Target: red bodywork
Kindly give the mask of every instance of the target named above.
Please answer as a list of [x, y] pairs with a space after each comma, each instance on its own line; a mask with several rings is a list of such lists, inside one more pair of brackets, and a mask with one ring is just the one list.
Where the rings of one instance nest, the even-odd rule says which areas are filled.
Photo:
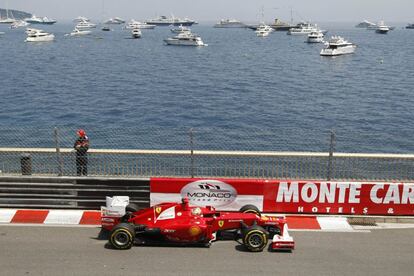
[[[287, 232], [287, 226], [285, 217], [278, 217], [259, 215], [253, 213], [231, 212], [221, 212], [217, 211], [212, 207], [203, 207], [189, 206], [188, 200], [181, 203], [164, 203], [129, 214], [123, 217], [110, 216], [103, 214], [102, 219], [102, 227], [107, 230], [111, 230], [117, 224], [123, 222], [127, 222], [139, 227], [144, 227], [149, 231], [155, 230], [159, 234], [167, 241], [177, 243], [189, 244], [196, 243], [209, 243], [215, 240], [215, 234], [220, 231], [239, 229], [243, 226], [249, 226], [256, 224], [268, 230], [274, 229], [279, 234], [274, 236], [282, 237], [283, 233]], [[279, 241], [278, 247], [272, 246], [273, 249], [294, 249], [294, 243], [292, 239], [292, 242], [287, 242]]]

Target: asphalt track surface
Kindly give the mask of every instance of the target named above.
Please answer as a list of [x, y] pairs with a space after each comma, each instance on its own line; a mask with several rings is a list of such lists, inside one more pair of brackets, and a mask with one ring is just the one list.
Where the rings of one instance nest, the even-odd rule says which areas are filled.
[[298, 248], [292, 253], [274, 253], [268, 252], [252, 253], [244, 251], [243, 247], [234, 241], [215, 242], [210, 248], [168, 247], [137, 247], [123, 251], [109, 249], [105, 240], [98, 240], [99, 228], [22, 226], [2, 225], [0, 229], [0, 275], [222, 275], [377, 275], [414, 275], [414, 229], [403, 229], [395, 230], [385, 229], [368, 232], [333, 233], [321, 232], [292, 232]]

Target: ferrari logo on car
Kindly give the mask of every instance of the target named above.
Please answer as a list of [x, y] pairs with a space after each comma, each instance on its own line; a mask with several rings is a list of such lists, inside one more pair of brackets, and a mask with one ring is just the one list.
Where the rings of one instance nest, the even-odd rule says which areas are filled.
[[156, 207], [155, 210], [157, 214], [161, 214], [160, 213], [162, 209], [161, 207]]
[[223, 227], [224, 223], [224, 222], [225, 221], [222, 220], [218, 221], [218, 223], [219, 227]]

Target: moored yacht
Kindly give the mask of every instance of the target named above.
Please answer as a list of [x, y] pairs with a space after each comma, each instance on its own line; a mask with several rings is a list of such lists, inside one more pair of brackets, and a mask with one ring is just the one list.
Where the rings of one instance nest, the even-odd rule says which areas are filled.
[[58, 21], [54, 19], [50, 19], [47, 17], [38, 17], [34, 15], [30, 18], [27, 18], [25, 21], [30, 24], [40, 24], [51, 25], [56, 23]]
[[318, 30], [318, 31], [311, 32], [307, 37], [307, 42], [310, 43], [322, 43], [324, 40], [324, 35], [322, 31]]
[[76, 26], [75, 28], [79, 30], [85, 29], [89, 29], [96, 28], [97, 25], [93, 23], [92, 23], [89, 21], [83, 20], [85, 21], [79, 21]]
[[163, 41], [168, 45], [187, 46], [208, 46], [202, 40], [200, 36], [197, 35], [190, 32], [182, 32], [171, 38], [168, 38]]
[[282, 21], [279, 19], [275, 19], [273, 23], [269, 26], [271, 27], [276, 31], [288, 31], [292, 28], [298, 27], [296, 25], [292, 25]]
[[409, 29], [414, 29], [414, 23], [410, 23], [404, 28]]
[[105, 23], [104, 21], [104, 24], [110, 24], [117, 25], [124, 24], [125, 22], [124, 20], [118, 17], [114, 17], [116, 18], [112, 18], [108, 19]]
[[299, 23], [297, 27], [293, 28], [290, 28], [287, 34], [292, 35], [307, 35], [311, 33], [312, 32], [318, 31], [318, 29], [316, 25], [306, 22], [301, 22], [303, 23]]
[[355, 26], [357, 28], [367, 28], [371, 27], [372, 28], [377, 26], [376, 24], [371, 22], [367, 20], [364, 20], [364, 21], [360, 23]]
[[257, 28], [255, 32], [258, 37], [267, 37], [273, 30], [270, 26], [263, 23], [261, 24], [260, 24], [258, 28]]
[[87, 22], [91, 21], [86, 17], [82, 16], [79, 16], [72, 21], [76, 23], [77, 23], [85, 21]]
[[54, 35], [43, 31], [43, 30], [31, 28], [27, 28], [26, 31], [27, 37], [25, 41], [28, 42], [44, 42], [53, 41], [55, 37]]
[[223, 19], [214, 25], [214, 28], [245, 28], [246, 26], [246, 25], [238, 20], [234, 19]]
[[137, 21], [133, 19], [127, 24], [126, 24], [124, 28], [127, 29], [137, 29], [135, 28], [144, 29], [153, 29], [157, 26], [155, 25], [153, 25], [142, 22]]
[[172, 28], [171, 31], [173, 33], [191, 32], [191, 29], [188, 27], [181, 25], [179, 26], [177, 27], [179, 28]]
[[333, 36], [326, 44], [325, 48], [321, 50], [320, 55], [323, 56], [335, 56], [354, 53], [356, 48], [356, 45], [350, 42], [339, 36]]
[[30, 24], [23, 20], [18, 20], [16, 21], [12, 24], [11, 24], [10, 28], [12, 29], [16, 29], [22, 27], [27, 27], [29, 24], [30, 26]]
[[181, 25], [186, 26], [190, 26], [197, 23], [196, 21], [186, 18], [182, 19], [174, 17], [168, 18], [165, 16], [160, 16], [160, 17], [153, 19], [152, 19], [145, 21], [145, 23], [160, 26], [167, 26], [172, 25], [177, 26]]

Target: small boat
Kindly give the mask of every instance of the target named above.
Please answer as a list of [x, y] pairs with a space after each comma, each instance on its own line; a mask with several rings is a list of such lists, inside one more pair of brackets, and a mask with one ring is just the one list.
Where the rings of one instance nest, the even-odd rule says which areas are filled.
[[135, 28], [144, 29], [153, 29], [157, 26], [155, 25], [149, 24], [137, 21], [133, 19], [123, 28], [128, 29], [137, 29]]
[[234, 19], [223, 19], [214, 25], [214, 28], [245, 28], [246, 26], [246, 25], [238, 20]]
[[141, 38], [142, 34], [141, 30], [138, 28], [136, 28], [131, 31], [132, 35], [132, 38], [138, 39], [136, 38]]
[[111, 30], [108, 26], [104, 26], [104, 28], [103, 26], [101, 30], [104, 31], [111, 31]]
[[320, 55], [323, 56], [336, 56], [341, 55], [350, 54], [354, 53], [356, 49], [356, 45], [352, 43], [349, 42], [343, 38], [339, 36], [334, 36], [327, 42], [325, 43], [326, 47], [325, 48], [321, 50]]
[[270, 26], [263, 23], [261, 24], [260, 24], [258, 28], [257, 28], [255, 32], [258, 37], [267, 37], [273, 30]]
[[185, 46], [208, 46], [202, 40], [200, 36], [197, 35], [190, 32], [182, 32], [171, 38], [168, 38], [163, 41], [168, 45]]
[[53, 41], [55, 37], [54, 35], [43, 31], [43, 30], [31, 28], [27, 28], [26, 31], [27, 37], [25, 41], [28, 42], [46, 42]]
[[92, 33], [90, 30], [83, 30], [77, 29], [75, 26], [75, 29], [68, 35], [73, 36], [81, 36], [88, 35]]
[[32, 24], [40, 24], [51, 25], [56, 23], [58, 21], [54, 19], [50, 19], [47, 17], [43, 17], [43, 18], [33, 15], [32, 17], [25, 20], [27, 23]]
[[410, 23], [404, 28], [409, 29], [414, 29], [414, 23]]
[[191, 29], [185, 26], [181, 25], [179, 26], [177, 27], [179, 28], [172, 28], [171, 31], [173, 33], [191, 32]]
[[6, 33], [4, 32], [0, 32], [0, 35], [4, 35]]
[[386, 34], [390, 31], [390, 27], [386, 25], [385, 24], [382, 20], [378, 25], [375, 31], [376, 31], [376, 33], [382, 34]]
[[310, 43], [320, 43], [324, 42], [324, 35], [322, 31], [318, 30], [318, 31], [311, 32], [307, 37], [307, 42]]

